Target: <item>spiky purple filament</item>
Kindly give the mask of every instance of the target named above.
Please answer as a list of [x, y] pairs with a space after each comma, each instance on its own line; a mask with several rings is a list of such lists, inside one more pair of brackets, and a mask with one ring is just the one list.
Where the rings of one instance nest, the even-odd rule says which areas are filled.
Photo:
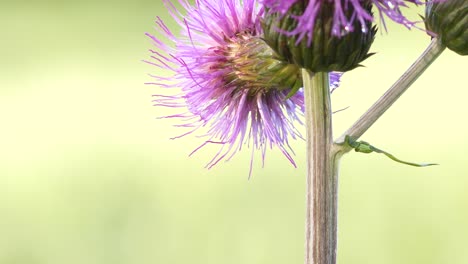
[[[301, 126], [304, 112], [304, 102], [302, 90], [288, 97], [288, 93], [301, 77], [293, 75], [300, 72], [297, 66], [283, 62], [275, 58], [273, 52], [261, 39], [260, 19], [263, 13], [256, 0], [199, 0], [192, 6], [185, 0], [178, 0], [187, 14], [181, 14], [169, 0], [164, 1], [172, 16], [182, 29], [181, 36], [177, 38], [159, 18], [156, 22], [162, 38], [146, 33], [151, 38], [156, 50], [152, 50], [152, 60], [147, 62], [162, 69], [169, 70], [170, 76], [155, 75], [152, 84], [165, 89], [181, 89], [181, 94], [172, 96], [164, 95], [154, 95], [154, 105], [176, 108], [189, 108], [185, 112], [169, 116], [166, 118], [180, 118], [184, 123], [179, 125], [190, 130], [179, 137], [200, 131], [205, 140], [194, 152], [208, 144], [220, 145], [219, 151], [207, 165], [209, 169], [222, 160], [228, 160], [246, 144], [254, 150], [260, 150], [264, 162], [267, 148], [277, 147], [291, 163], [295, 166], [289, 141], [302, 137], [296, 126]], [[333, 73], [331, 83], [338, 84], [339, 75]]]

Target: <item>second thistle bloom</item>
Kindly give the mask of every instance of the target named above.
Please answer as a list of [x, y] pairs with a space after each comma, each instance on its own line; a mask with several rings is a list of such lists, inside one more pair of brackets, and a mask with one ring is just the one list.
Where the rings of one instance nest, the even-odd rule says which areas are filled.
[[[263, 33], [260, 23], [263, 12], [256, 0], [197, 0], [193, 6], [184, 0], [178, 0], [184, 10], [179, 10], [169, 1], [164, 2], [181, 29], [181, 34], [174, 34], [159, 18], [157, 22], [162, 38], [148, 34], [156, 48], [149, 63], [171, 72], [169, 76], [155, 75], [153, 84], [163, 88], [180, 89], [182, 93], [175, 95], [155, 95], [155, 105], [187, 110], [168, 117], [180, 119], [184, 122], [180, 126], [189, 129], [184, 135], [201, 131], [200, 136], [205, 137], [200, 147], [213, 143], [221, 148], [207, 166], [212, 167], [223, 159], [228, 160], [247, 143], [253, 150], [259, 150], [264, 158], [267, 149], [277, 147], [293, 165], [292, 151], [288, 142], [301, 136], [296, 126], [301, 124], [304, 108], [303, 94], [299, 89], [302, 85], [299, 67], [280, 58], [263, 40]], [[333, 75], [331, 83], [337, 84], [338, 75]]]
[[368, 32], [372, 28], [368, 25], [374, 21], [373, 15], [369, 8], [371, 5], [375, 6], [385, 28], [385, 17], [390, 19], [409, 28], [413, 27], [416, 23], [411, 21], [403, 15], [402, 9], [408, 7], [408, 4], [422, 5], [424, 3], [419, 0], [262, 0], [265, 6], [271, 13], [278, 13], [282, 16], [286, 15], [296, 6], [301, 6], [302, 12], [293, 16], [297, 24], [288, 32], [291, 35], [296, 35], [299, 39], [306, 38], [310, 44], [313, 38], [315, 25], [323, 12], [332, 12], [332, 22], [330, 34], [340, 37], [354, 31]]
[[402, 13], [402, 8], [407, 7], [407, 4], [424, 4], [418, 0], [262, 0], [267, 13], [265, 17], [264, 28], [266, 35], [266, 40], [273, 49], [290, 61], [314, 72], [333, 71], [348, 71], [360, 66], [361, 62], [370, 56], [369, 49], [373, 42], [376, 31], [372, 9], [376, 10], [385, 28], [384, 16], [409, 28], [413, 27], [416, 23], [407, 19]]
[[[370, 56], [369, 50], [373, 42], [376, 30], [370, 21], [363, 21], [366, 30], [353, 31], [352, 28], [360, 25], [358, 20], [351, 21], [351, 18], [356, 14], [351, 10], [341, 10], [341, 6], [335, 2], [329, 1], [317, 2], [315, 13], [308, 15], [308, 23], [311, 27], [308, 38], [298, 33], [301, 27], [300, 17], [306, 15], [312, 3], [299, 2], [292, 5], [286, 14], [276, 13], [269, 10], [263, 22], [263, 26], [265, 33], [265, 41], [279, 54], [287, 60], [313, 72], [325, 72], [338, 71], [343, 72], [351, 70], [359, 66], [361, 62]], [[336, 19], [336, 9], [343, 13], [339, 15], [345, 18], [350, 18], [351, 23], [346, 28], [346, 33], [334, 34]], [[361, 8], [366, 12], [371, 10], [371, 5], [367, 4]]]

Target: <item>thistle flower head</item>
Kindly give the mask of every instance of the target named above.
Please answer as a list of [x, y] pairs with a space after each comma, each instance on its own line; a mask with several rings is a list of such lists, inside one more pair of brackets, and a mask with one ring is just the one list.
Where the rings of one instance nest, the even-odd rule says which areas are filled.
[[[369, 51], [374, 39], [376, 33], [376, 29], [370, 21], [364, 21], [364, 26], [367, 30], [357, 31], [350, 31], [346, 34], [343, 33], [338, 36], [331, 33], [335, 30], [336, 16], [336, 8], [342, 8], [334, 2], [328, 1], [324, 1], [324, 3], [319, 3], [319, 8], [317, 13], [308, 22], [312, 27], [310, 30], [310, 37], [306, 38], [299, 32], [301, 25], [301, 15], [303, 16], [308, 9], [303, 2], [298, 2], [289, 7], [288, 13], [284, 15], [277, 12], [267, 12], [262, 23], [265, 34], [265, 41], [279, 54], [287, 60], [313, 72], [325, 72], [338, 71], [343, 72], [351, 70], [359, 66], [362, 61], [372, 55]], [[351, 19], [356, 15], [354, 11], [348, 9], [342, 11], [341, 17]], [[346, 27], [349, 31], [355, 26], [359, 26], [359, 21], [355, 20]], [[372, 6], [371, 4], [362, 5], [362, 10], [370, 13]]]
[[296, 26], [285, 34], [292, 36], [297, 36], [299, 40], [306, 38], [309, 44], [313, 41], [315, 25], [320, 18], [320, 14], [325, 11], [333, 13], [332, 25], [329, 34], [340, 37], [354, 31], [360, 31], [365, 33], [373, 29], [368, 25], [374, 21], [373, 15], [367, 6], [373, 5], [377, 8], [379, 16], [384, 27], [386, 29], [385, 18], [386, 17], [408, 28], [414, 27], [415, 22], [411, 21], [402, 14], [402, 9], [408, 7], [408, 4], [413, 4], [420, 5], [424, 2], [417, 0], [263, 0], [264, 5], [268, 9], [270, 13], [277, 13], [281, 15], [286, 15], [296, 4], [301, 6], [302, 12], [293, 16], [296, 21]]
[[426, 16], [425, 21], [426, 27], [432, 34], [436, 34], [438, 39], [448, 48], [461, 55], [468, 55], [468, 1], [464, 0], [441, 0], [437, 1], [428, 2], [426, 6]]
[[[222, 160], [228, 160], [246, 144], [254, 150], [259, 150], [264, 158], [267, 148], [277, 147], [293, 165], [295, 165], [289, 143], [291, 139], [302, 138], [296, 126], [301, 124], [304, 108], [303, 92], [299, 89], [302, 85], [299, 67], [283, 60], [262, 40], [263, 34], [260, 22], [263, 12], [256, 0], [197, 0], [193, 6], [185, 0], [178, 0], [183, 10], [179, 10], [169, 1], [164, 2], [181, 30], [180, 34], [174, 34], [159, 17], [156, 22], [162, 38], [147, 34], [151, 38], [155, 48], [152, 52], [152, 59], [146, 62], [170, 72], [170, 76], [154, 75], [155, 82], [149, 83], [167, 89], [180, 89], [181, 93], [177, 95], [154, 95], [154, 105], [185, 109], [180, 113], [168, 117], [181, 119], [183, 124], [179, 125], [189, 130], [181, 136], [199, 132], [204, 140], [198, 149], [208, 144], [219, 144], [219, 151], [206, 166], [210, 168]], [[337, 86], [339, 75], [333, 74], [329, 83]]]

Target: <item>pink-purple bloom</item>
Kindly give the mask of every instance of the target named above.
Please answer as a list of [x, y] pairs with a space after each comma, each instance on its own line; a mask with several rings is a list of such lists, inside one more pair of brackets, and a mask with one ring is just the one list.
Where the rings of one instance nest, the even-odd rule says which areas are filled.
[[[168, 10], [182, 31], [174, 34], [158, 16], [156, 23], [159, 37], [147, 33], [155, 47], [148, 63], [170, 72], [169, 76], [163, 76], [160, 72], [153, 76], [154, 82], [149, 83], [165, 89], [162, 94], [154, 95], [154, 105], [182, 109], [181, 113], [166, 117], [180, 119], [183, 124], [177, 125], [187, 129], [184, 134], [176, 138], [197, 132], [204, 140], [195, 151], [208, 144], [219, 145], [219, 150], [206, 167], [210, 168], [222, 160], [228, 160], [245, 145], [252, 148], [252, 161], [254, 152], [260, 150], [263, 162], [268, 148], [277, 147], [294, 166], [293, 153], [289, 143], [291, 139], [303, 138], [297, 127], [301, 126], [304, 113], [304, 101], [302, 89], [292, 95], [288, 93], [293, 89], [277, 83], [268, 82], [276, 73], [266, 75], [261, 71], [272, 68], [262, 63], [275, 63], [271, 56], [271, 51], [261, 39], [263, 33], [259, 22], [264, 12], [257, 0], [197, 0], [193, 6], [187, 0], [178, 0], [183, 9], [179, 11], [171, 1], [164, 0]], [[331, 74], [331, 88], [337, 87], [339, 80], [339, 74]], [[274, 65], [294, 68], [298, 66], [284, 66], [282, 62]], [[170, 96], [174, 91], [181, 92]]]
[[[284, 32], [285, 34], [293, 36], [298, 36], [298, 39], [307, 38], [309, 44], [313, 39], [313, 33], [316, 22], [321, 13], [322, 8], [333, 8], [333, 19], [332, 34], [339, 37], [351, 31], [358, 30], [365, 32], [369, 31], [368, 23], [374, 21], [372, 13], [366, 6], [370, 3], [377, 8], [377, 12], [381, 22], [386, 29], [384, 17], [387, 17], [392, 20], [409, 28], [414, 27], [416, 23], [406, 18], [402, 12], [402, 8], [407, 8], [409, 4], [421, 5], [425, 3], [418, 0], [263, 0], [263, 3], [270, 12], [277, 12], [284, 15], [290, 10], [293, 5], [297, 4], [301, 4], [305, 6], [301, 15], [294, 15], [297, 22], [297, 26], [289, 32]], [[357, 29], [353, 27], [358, 21], [361, 28]]]

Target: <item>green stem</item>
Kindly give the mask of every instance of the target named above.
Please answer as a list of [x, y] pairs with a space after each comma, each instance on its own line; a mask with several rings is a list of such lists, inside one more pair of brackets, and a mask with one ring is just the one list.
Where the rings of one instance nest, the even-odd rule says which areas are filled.
[[329, 78], [328, 73], [312, 73], [304, 69], [302, 71], [305, 94], [305, 106], [307, 153], [307, 158], [306, 233], [306, 245], [305, 264], [336, 264], [337, 237], [337, 196], [338, 164], [339, 156], [335, 149], [333, 142], [332, 127], [332, 116], [329, 87]]
[[[388, 89], [386, 93], [367, 110], [340, 138], [336, 140], [336, 144], [344, 144], [346, 136], [350, 136], [352, 139], [356, 140], [364, 134], [391, 106], [424, 72], [437, 58], [444, 51], [445, 47], [438, 39], [434, 38], [430, 44], [423, 53], [410, 67], [394, 84], [393, 86]], [[348, 145], [343, 151], [348, 151], [352, 149]]]

